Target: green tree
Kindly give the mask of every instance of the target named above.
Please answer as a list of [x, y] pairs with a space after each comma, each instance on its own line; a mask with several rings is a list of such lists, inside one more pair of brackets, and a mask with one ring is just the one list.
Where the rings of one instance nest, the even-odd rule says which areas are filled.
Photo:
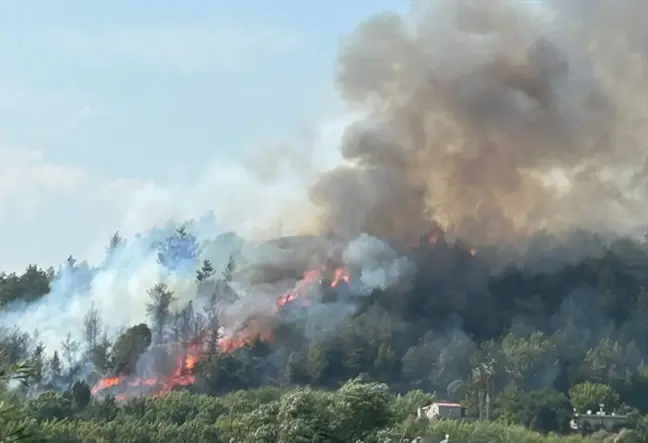
[[511, 377], [513, 382], [526, 389], [535, 389], [551, 385], [558, 370], [558, 357], [557, 348], [550, 339], [540, 332], [536, 332], [527, 337], [522, 337], [511, 334], [506, 335], [500, 344], [506, 360], [506, 369]]
[[201, 268], [196, 271], [196, 279], [200, 284], [210, 279], [214, 275], [215, 271], [212, 264], [209, 260], [205, 259], [202, 264]]
[[153, 334], [153, 338], [156, 343], [161, 343], [164, 341], [167, 328], [171, 319], [171, 314], [170, 309], [171, 305], [176, 299], [173, 292], [169, 289], [167, 285], [163, 283], [159, 283], [149, 290], [148, 294], [150, 298], [150, 302], [147, 306], [147, 315], [152, 324]]
[[520, 424], [540, 432], [567, 432], [569, 422], [573, 415], [572, 408], [568, 398], [564, 394], [548, 389], [543, 389], [531, 391], [524, 391], [511, 385], [499, 395], [496, 401], [496, 417], [506, 421]]
[[89, 386], [84, 382], [80, 381], [76, 381], [72, 387], [72, 397], [77, 410], [81, 410], [85, 409], [90, 402], [91, 398], [91, 390]]
[[571, 403], [578, 413], [583, 413], [588, 410], [595, 411], [599, 411], [599, 405], [604, 405], [605, 410], [609, 412], [616, 411], [620, 404], [620, 397], [611, 386], [605, 384], [587, 382], [575, 385], [569, 390], [569, 395]]
[[158, 245], [158, 262], [167, 269], [174, 271], [176, 270], [195, 269], [194, 266], [201, 249], [196, 237], [189, 232], [185, 226], [181, 226], [171, 235]]
[[[8, 404], [0, 400], [0, 443], [40, 441], [39, 437], [33, 428], [32, 424], [14, 405]], [[33, 369], [28, 363], [22, 363], [8, 366], [0, 367], [0, 388], [4, 389], [8, 383], [15, 381], [26, 384], [33, 374]]]
[[322, 395], [309, 389], [298, 389], [286, 395], [280, 400], [277, 415], [277, 443], [305, 443], [314, 442], [323, 443], [329, 441], [327, 437], [331, 431], [327, 429], [327, 422], [330, 423], [330, 417], [325, 408], [325, 403]]
[[59, 419], [60, 420], [72, 417], [75, 411], [73, 400], [66, 395], [50, 391], [46, 391], [33, 398], [28, 399], [25, 405], [25, 410], [34, 418], [40, 421]]
[[332, 407], [338, 432], [344, 441], [363, 441], [379, 429], [385, 428], [392, 423], [394, 418], [391, 403], [392, 398], [386, 385], [375, 383], [363, 383], [356, 380], [351, 380], [343, 385], [335, 395]]
[[114, 369], [116, 374], [124, 374], [129, 375], [135, 373], [136, 363], [142, 353], [148, 348], [151, 343], [152, 337], [151, 331], [147, 325], [142, 323], [128, 329], [121, 335], [117, 339], [113, 347], [113, 353]]

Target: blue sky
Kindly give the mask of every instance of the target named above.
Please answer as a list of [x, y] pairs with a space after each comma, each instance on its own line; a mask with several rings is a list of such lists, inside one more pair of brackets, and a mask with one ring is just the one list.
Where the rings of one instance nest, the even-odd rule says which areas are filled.
[[[268, 142], [298, 137], [305, 128], [335, 127], [345, 113], [336, 97], [333, 85], [336, 52], [341, 38], [350, 33], [359, 21], [383, 10], [405, 10], [409, 0], [338, 1], [310, 2], [296, 0], [254, 1], [132, 1], [93, 2], [78, 0], [50, 0], [46, 2], [0, 0], [0, 262], [0, 269], [18, 270], [31, 261], [45, 266], [60, 263], [69, 254], [91, 256], [115, 229], [130, 226], [135, 230], [165, 217], [191, 215], [221, 204], [224, 192], [210, 189], [240, 180], [238, 168], [221, 171], [222, 160], [233, 162], [266, 149]], [[318, 138], [325, 149], [335, 150], [333, 138]], [[132, 210], [139, 203], [139, 215]]]

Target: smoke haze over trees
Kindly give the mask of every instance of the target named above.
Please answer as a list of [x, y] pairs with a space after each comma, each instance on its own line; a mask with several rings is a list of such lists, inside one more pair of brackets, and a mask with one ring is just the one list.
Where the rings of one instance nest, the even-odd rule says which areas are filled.
[[[16, 385], [8, 374], [0, 380], [11, 437], [27, 431], [54, 441], [271, 441], [275, 442], [346, 441], [384, 442], [449, 431], [453, 441], [644, 441], [648, 435], [648, 245], [638, 232], [646, 231], [647, 64], [648, 35], [637, 17], [648, 11], [643, 1], [531, 2], [415, 0], [410, 15], [380, 14], [365, 21], [341, 46], [336, 81], [341, 97], [363, 116], [348, 127], [339, 147], [346, 163], [315, 175], [300, 192], [308, 196], [294, 213], [280, 201], [281, 221], [293, 235], [260, 238], [207, 226], [206, 219], [172, 223], [129, 238], [116, 233], [107, 242], [105, 257], [94, 265], [72, 255], [55, 267], [28, 266], [22, 274], [0, 274], [0, 366], [12, 375], [20, 362], [29, 362], [29, 384]], [[573, 413], [596, 409], [602, 403], [608, 411], [628, 415], [627, 430], [568, 437], [569, 425]], [[416, 409], [435, 399], [460, 402], [471, 414], [497, 422], [426, 424], [414, 419]], [[250, 224], [261, 222], [250, 207]], [[297, 162], [287, 150], [281, 160]]]

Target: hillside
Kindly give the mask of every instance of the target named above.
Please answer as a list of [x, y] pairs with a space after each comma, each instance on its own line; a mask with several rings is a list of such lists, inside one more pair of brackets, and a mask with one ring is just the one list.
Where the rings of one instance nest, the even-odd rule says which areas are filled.
[[[168, 202], [149, 180], [116, 180], [147, 185], [122, 211], [129, 234], [152, 216], [149, 231], [125, 238], [117, 232], [109, 239], [104, 255], [92, 262], [71, 256], [62, 263], [33, 263], [21, 273], [0, 273], [0, 442], [23, 436], [61, 442], [400, 442], [422, 436], [459, 442], [648, 442], [648, 237], [641, 239], [646, 227], [648, 192], [648, 65], [645, 0], [602, 1], [416, 0], [408, 3], [408, 12], [381, 12], [361, 22], [341, 41], [332, 80], [345, 118], [341, 136], [309, 146], [258, 149], [236, 158], [233, 148], [203, 176], [183, 162], [184, 146], [177, 146], [177, 164], [153, 175], [183, 176], [183, 184], [171, 184]], [[418, 409], [437, 399], [468, 415], [434, 422], [417, 418]], [[277, 114], [296, 92], [284, 91], [285, 101], [252, 104]], [[244, 118], [234, 126], [245, 132], [253, 130]], [[200, 140], [201, 146], [228, 144], [223, 141]], [[263, 88], [274, 87], [258, 69]], [[189, 221], [161, 225], [166, 217]], [[191, 220], [206, 208], [210, 215]], [[257, 97], [252, 87], [242, 96]]]
[[[607, 411], [630, 413], [641, 427], [640, 417], [648, 413], [648, 369], [644, 363], [648, 342], [648, 332], [643, 324], [648, 304], [648, 253], [643, 244], [627, 239], [606, 240], [582, 230], [563, 240], [543, 234], [530, 238], [527, 249], [513, 256], [495, 246], [471, 248], [458, 241], [449, 244], [441, 231], [423, 237], [406, 255], [417, 268], [407, 285], [368, 292], [354, 290], [354, 280], [362, 279], [363, 268], [333, 268], [329, 278], [311, 278], [309, 272], [277, 301], [275, 312], [253, 309], [236, 331], [225, 332], [218, 321], [242, 318], [245, 294], [236, 292], [232, 275], [246, 275], [237, 267], [257, 266], [257, 262], [229, 261], [219, 274], [208, 261], [197, 261], [196, 239], [181, 228], [157, 248], [157, 261], [168, 262], [163, 254], [200, 265], [195, 276], [193, 298], [184, 302], [162, 282], [149, 289], [146, 324], [132, 325], [113, 338], [104, 327], [102, 313], [94, 307], [83, 318], [84, 333], [67, 337], [53, 353], [28, 331], [6, 324], [2, 331], [3, 364], [30, 361], [36, 371], [23, 393], [29, 397], [22, 409], [37, 421], [56, 419], [66, 422], [37, 425], [47, 432], [75, 435], [87, 428], [69, 425], [80, 420], [90, 427], [113, 413], [126, 423], [167, 421], [168, 432], [199, 432], [201, 420], [189, 418], [210, 412], [210, 422], [249, 420], [218, 403], [246, 397], [250, 403], [240, 411], [258, 414], [265, 408], [284, 408], [291, 397], [313, 396], [335, 417], [345, 416], [325, 406], [353, 387], [358, 402], [382, 401], [386, 419], [368, 425], [367, 431], [421, 432], [420, 425], [408, 426], [417, 409], [434, 397], [463, 403], [469, 414], [478, 415], [484, 388], [492, 394], [491, 418], [541, 432], [567, 433], [573, 407], [582, 413], [603, 403]], [[25, 315], [51, 297], [48, 285], [64, 273], [102, 275], [102, 268], [77, 269], [78, 263], [70, 259], [60, 270], [47, 272], [32, 266], [21, 275], [2, 275], [0, 295], [9, 312], [19, 305]], [[175, 419], [154, 411], [178, 400], [190, 403], [171, 407]], [[106, 262], [120, 250], [113, 238]], [[197, 401], [217, 403], [191, 412]], [[206, 427], [220, 436], [237, 431]], [[487, 424], [464, 425], [494, 432]], [[220, 312], [237, 305], [236, 315]], [[219, 397], [242, 389], [250, 391], [232, 396]], [[94, 296], [90, 286], [87, 293], [69, 298]], [[363, 380], [350, 385], [344, 383], [359, 376]], [[316, 391], [293, 389], [307, 385]], [[187, 391], [166, 397], [167, 391]], [[301, 405], [293, 414], [306, 414]], [[344, 386], [338, 394], [326, 393]]]

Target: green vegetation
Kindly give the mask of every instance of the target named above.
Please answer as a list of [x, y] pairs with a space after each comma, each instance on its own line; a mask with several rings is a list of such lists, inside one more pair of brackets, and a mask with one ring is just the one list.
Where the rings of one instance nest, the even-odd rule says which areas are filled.
[[[24, 361], [30, 366], [2, 371], [3, 406], [0, 412], [2, 441], [36, 437], [55, 442], [389, 442], [428, 434], [439, 442], [447, 432], [453, 442], [648, 442], [648, 365], [644, 364], [648, 349], [648, 253], [643, 244], [625, 238], [608, 243], [585, 231], [561, 241], [544, 233], [530, 240], [526, 253], [502, 267], [502, 249], [481, 247], [475, 256], [462, 244], [447, 244], [442, 238], [413, 252], [419, 274], [405, 293], [379, 292], [353, 298], [342, 288], [325, 288], [321, 306], [326, 315], [304, 314], [304, 306], [290, 305], [281, 311], [272, 326], [272, 340], [255, 339], [235, 351], [221, 351], [213, 333], [218, 327], [217, 306], [236, 297], [229, 286], [237, 267], [234, 259], [220, 265], [205, 260], [187, 230], [178, 230], [160, 248], [160, 265], [176, 268], [185, 260], [194, 264], [197, 299], [184, 305], [170, 287], [161, 283], [151, 288], [147, 323], [127, 325], [118, 337], [105, 335], [100, 312], [93, 308], [86, 314], [84, 337], [65, 337], [58, 353], [47, 353], [38, 337], [16, 328], [4, 328], [0, 335], [0, 364], [7, 368]], [[178, 344], [196, 343], [199, 338], [202, 346], [198, 362], [190, 371], [196, 380], [156, 399], [132, 393], [129, 401], [119, 401], [109, 395], [91, 395], [90, 386], [105, 375], [138, 376], [137, 360]], [[18, 301], [25, 309], [47, 298], [58, 272], [31, 267], [22, 275], [0, 275], [0, 299], [7, 310]], [[416, 409], [436, 399], [461, 402], [471, 416], [484, 416], [490, 420], [429, 422], [416, 419]], [[601, 403], [607, 411], [628, 416], [627, 421], [608, 431], [592, 429], [574, 431], [569, 427], [574, 412], [597, 411]], [[335, 317], [332, 305], [347, 296], [353, 313]], [[11, 378], [27, 376], [28, 385], [9, 386]], [[65, 266], [75, 269], [82, 266], [72, 259]]]
[[94, 443], [115, 441], [128, 443], [149, 442], [260, 442], [386, 442], [423, 435], [433, 436], [439, 442], [447, 432], [456, 442], [574, 442], [640, 441], [630, 439], [634, 435], [641, 437], [640, 431], [624, 431], [623, 440], [615, 440], [619, 435], [602, 431], [584, 436], [579, 435], [563, 436], [552, 433], [544, 435], [515, 424], [503, 422], [476, 422], [444, 421], [433, 424], [417, 421], [410, 417], [402, 418], [404, 406], [415, 407], [431, 398], [417, 390], [397, 398], [384, 384], [351, 380], [335, 392], [298, 388], [287, 390], [269, 387], [240, 391], [219, 397], [185, 392], [175, 392], [161, 398], [139, 398], [117, 405], [113, 399], [95, 400], [84, 407], [77, 406], [69, 395], [45, 393], [23, 405], [23, 414], [36, 422], [29, 431], [39, 434], [49, 442], [83, 442]]

